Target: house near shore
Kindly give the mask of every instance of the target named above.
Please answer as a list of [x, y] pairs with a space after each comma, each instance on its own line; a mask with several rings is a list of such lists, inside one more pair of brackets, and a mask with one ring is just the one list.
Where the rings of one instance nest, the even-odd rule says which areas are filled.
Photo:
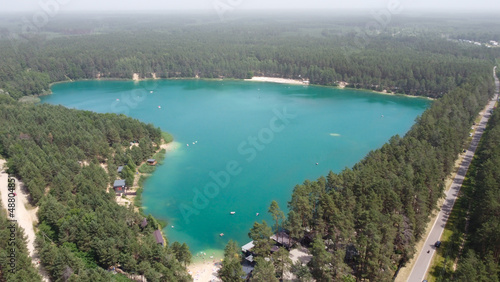
[[148, 165], [155, 166], [157, 163], [158, 162], [154, 159], [148, 159], [147, 161]]
[[163, 247], [164, 243], [164, 240], [160, 230], [155, 230], [153, 234], [155, 238], [157, 244], [161, 244]]
[[250, 277], [253, 271], [255, 266], [254, 255], [252, 251], [255, 245], [254, 246], [254, 241], [252, 241], [242, 246], [242, 251], [244, 258], [244, 259], [242, 263], [242, 268], [245, 274], [242, 278], [246, 280]]
[[277, 244], [277, 245], [282, 246], [288, 249], [290, 249], [294, 243], [294, 241], [286, 232], [282, 231], [280, 232], [278, 232], [270, 237], [270, 239], [274, 240]]
[[255, 246], [253, 241], [252, 241], [248, 243], [243, 246], [242, 247], [242, 252], [245, 254], [249, 253], [250, 251], [251, 253], [251, 249]]
[[126, 189], [125, 180], [119, 179], [120, 180], [115, 180], [113, 185], [113, 189], [114, 189], [116, 194], [120, 196], [124, 193]]

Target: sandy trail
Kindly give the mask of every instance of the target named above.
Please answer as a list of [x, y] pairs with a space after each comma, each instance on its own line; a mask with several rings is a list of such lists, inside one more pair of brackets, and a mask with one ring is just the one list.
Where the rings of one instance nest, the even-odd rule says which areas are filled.
[[[15, 204], [14, 219], [16, 219], [18, 224], [24, 229], [24, 233], [27, 239], [27, 247], [29, 254], [32, 259], [32, 263], [39, 271], [43, 278], [43, 281], [49, 281], [47, 274], [45, 272], [41, 267], [38, 255], [35, 251], [34, 242], [36, 237], [35, 236], [34, 226], [38, 223], [37, 214], [38, 207], [33, 208], [29, 203], [28, 198], [29, 194], [26, 190], [22, 188], [22, 182], [15, 178], [16, 187], [15, 188], [16, 198]], [[4, 168], [6, 161], [0, 158], [0, 191], [3, 208], [7, 210], [8, 196], [8, 175]]]
[[[38, 222], [36, 214], [38, 207], [32, 208], [28, 200], [28, 194], [26, 191], [22, 191], [21, 186], [22, 186], [20, 181], [16, 179], [16, 195], [15, 218], [17, 222], [24, 230], [24, 232], [27, 237], [27, 246], [30, 256], [33, 256], [34, 252], [34, 246], [35, 234], [33, 226]], [[0, 160], [0, 167], [2, 167], [2, 170], [0, 174], [0, 188], [2, 203], [4, 208], [7, 209], [8, 197], [7, 187], [8, 181], [8, 174], [4, 171], [3, 167], [6, 162], [5, 160]]]

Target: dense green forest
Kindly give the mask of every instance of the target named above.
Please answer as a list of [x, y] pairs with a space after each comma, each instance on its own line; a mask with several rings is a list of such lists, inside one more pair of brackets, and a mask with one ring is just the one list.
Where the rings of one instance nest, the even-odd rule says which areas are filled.
[[[36, 245], [43, 265], [53, 281], [119, 281], [120, 276], [115, 276], [106, 270], [112, 267], [117, 267], [130, 274], [144, 275], [150, 281], [187, 281], [191, 279], [187, 273], [179, 251], [172, 245], [165, 247], [157, 244], [152, 234], [160, 226], [152, 217], [148, 217], [148, 225], [142, 229], [140, 225], [144, 217], [130, 208], [116, 204], [114, 191], [106, 192], [109, 186], [116, 177], [116, 165], [128, 164], [124, 171], [135, 171], [135, 166], [154, 153], [161, 141], [161, 131], [150, 124], [145, 124], [122, 115], [104, 114], [67, 109], [61, 106], [20, 104], [3, 94], [0, 106], [0, 153], [8, 159], [9, 172], [21, 178], [29, 190], [33, 203], [39, 206], [38, 215], [39, 221]], [[129, 147], [129, 141], [139, 140], [139, 146]], [[106, 164], [109, 172], [105, 171], [100, 164]]]
[[468, 174], [468, 182], [467, 189], [464, 191], [465, 205], [470, 207], [468, 234], [463, 257], [459, 259], [457, 270], [454, 275], [458, 281], [500, 281], [500, 195], [499, 191], [500, 187], [500, 175], [498, 172], [500, 165], [500, 113], [497, 108], [492, 116], [482, 139], [471, 168]]
[[[137, 18], [137, 25], [130, 28], [130, 21], [116, 20], [111, 22], [98, 19], [84, 21], [85, 32], [73, 26], [69, 20], [55, 20], [35, 34], [28, 33], [14, 36], [5, 30], [4, 40], [0, 40], [0, 88], [17, 98], [22, 96], [47, 93], [51, 82], [79, 79], [110, 78], [131, 78], [134, 72], [145, 78], [151, 78], [153, 73], [160, 78], [188, 77], [215, 78], [245, 78], [258, 75], [309, 79], [312, 84], [333, 85], [345, 80], [352, 87], [434, 97], [439, 97], [452, 89], [465, 83], [467, 77], [484, 72], [499, 53], [499, 48], [487, 48], [461, 44], [445, 38], [437, 29], [415, 28], [415, 22], [398, 20], [375, 36], [362, 29], [367, 19], [341, 17], [346, 21], [341, 24], [338, 19], [321, 18], [323, 21], [307, 16], [300, 20], [243, 19], [230, 24], [188, 17], [175, 24], [171, 20], [154, 17], [147, 20]], [[499, 32], [486, 34], [497, 40], [500, 36]], [[121, 29], [110, 27], [111, 23], [124, 25]], [[459, 34], [451, 30], [449, 36]]]

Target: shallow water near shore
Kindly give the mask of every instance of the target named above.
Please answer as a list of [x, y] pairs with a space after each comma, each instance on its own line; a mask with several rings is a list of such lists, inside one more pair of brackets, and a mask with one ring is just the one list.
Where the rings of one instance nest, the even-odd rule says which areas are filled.
[[247, 235], [254, 222], [265, 220], [272, 226], [272, 221], [267, 211], [272, 200], [276, 200], [285, 212], [293, 187], [307, 179], [313, 180], [331, 171], [338, 172], [362, 159], [369, 151], [380, 147], [395, 134], [405, 135], [416, 119], [432, 102], [425, 99], [413, 99], [402, 96], [379, 95], [370, 92], [322, 87], [238, 81], [166, 80], [136, 81], [85, 81], [57, 84], [52, 87], [53, 94], [42, 98], [42, 103], [61, 104], [67, 107], [106, 113], [122, 113], [159, 127], [171, 133], [180, 145], [177, 149], [168, 153], [164, 162], [146, 182], [143, 197], [146, 212], [169, 222], [164, 231], [170, 241], [186, 242], [194, 255], [204, 250], [208, 256], [224, 247], [231, 238], [242, 245], [250, 241]]

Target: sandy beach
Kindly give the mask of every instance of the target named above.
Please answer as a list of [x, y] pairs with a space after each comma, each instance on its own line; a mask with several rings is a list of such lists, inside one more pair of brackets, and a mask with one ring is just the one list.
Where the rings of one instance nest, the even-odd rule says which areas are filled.
[[132, 80], [136, 82], [140, 80], [139, 74], [138, 73], [134, 73], [133, 76]]
[[275, 83], [288, 84], [305, 85], [301, 80], [287, 79], [283, 78], [265, 77], [254, 77], [251, 79], [245, 79], [245, 81], [264, 82], [271, 82]]
[[160, 145], [160, 149], [165, 149], [166, 151], [166, 153], [176, 150], [181, 144], [179, 142], [173, 141], [172, 142], [166, 143], [164, 143]]
[[221, 281], [217, 276], [217, 272], [220, 268], [220, 259], [213, 259], [209, 259], [208, 257], [206, 261], [194, 262], [187, 267], [189, 274], [193, 277], [193, 281], [206, 282], [216, 282]]

